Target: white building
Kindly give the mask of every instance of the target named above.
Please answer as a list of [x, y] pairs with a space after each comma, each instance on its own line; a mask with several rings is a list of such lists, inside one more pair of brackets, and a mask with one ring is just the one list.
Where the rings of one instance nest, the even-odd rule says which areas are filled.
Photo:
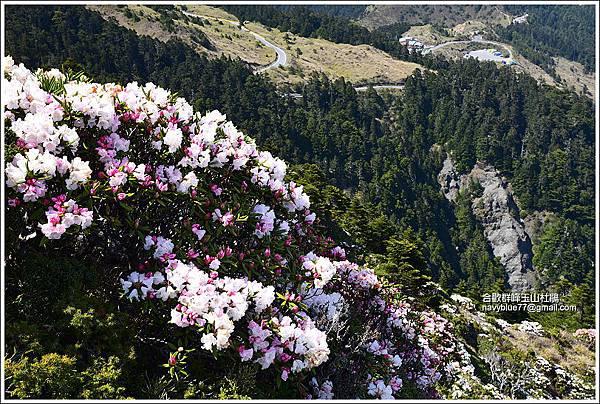
[[512, 21], [513, 24], [516, 24], [527, 23], [528, 14], [524, 14], [524, 15], [517, 17], [515, 17]]
[[419, 50], [423, 48], [424, 46], [423, 42], [422, 42], [415, 38], [411, 37], [403, 37], [399, 39], [400, 44], [407, 47], [410, 51], [415, 49]]

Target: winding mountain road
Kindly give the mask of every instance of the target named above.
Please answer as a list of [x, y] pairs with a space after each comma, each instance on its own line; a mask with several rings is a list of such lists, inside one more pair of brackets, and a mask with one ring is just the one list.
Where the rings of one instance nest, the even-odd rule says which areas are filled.
[[[262, 36], [257, 33], [252, 31], [240, 24], [240, 21], [203, 15], [182, 11], [187, 16], [203, 19], [219, 21], [233, 25], [240, 28], [242, 31], [247, 32], [255, 37], [259, 42], [268, 47], [275, 50], [277, 57], [275, 61], [268, 65], [260, 67], [254, 70], [254, 74], [262, 73], [270, 69], [279, 67], [280, 66], [286, 66], [288, 63], [288, 58], [286, 53], [283, 49], [272, 43]], [[372, 85], [375, 90], [382, 89], [403, 89], [405, 85], [391, 84]], [[359, 92], [367, 90], [370, 86], [357, 86], [353, 88]], [[302, 98], [301, 94], [292, 93], [286, 94], [292, 98]]]
[[[285, 50], [274, 44], [259, 34], [250, 30], [241, 24], [239, 21], [191, 13], [186, 11], [181, 11], [186, 15], [192, 17], [209, 20], [213, 20], [228, 23], [240, 28], [242, 31], [247, 32], [255, 37], [262, 44], [276, 51], [276, 60], [266, 66], [262, 66], [254, 70], [255, 75], [280, 66], [286, 66], [288, 63], [288, 57]], [[512, 56], [512, 51], [504, 44], [493, 41], [484, 40], [479, 37], [474, 37], [473, 39], [460, 41], [449, 41], [427, 48], [423, 49], [422, 54], [425, 55], [448, 45], [457, 44], [482, 43], [491, 44], [502, 48], [508, 51], [510, 59]], [[405, 85], [393, 84], [381, 84], [372, 86], [375, 90], [382, 89], [403, 89]], [[365, 91], [371, 86], [357, 86], [353, 88], [357, 91]], [[293, 93], [291, 98], [301, 98], [301, 95]]]
[[240, 28], [242, 31], [247, 32], [255, 37], [259, 42], [275, 51], [277, 56], [275, 61], [266, 66], [260, 67], [253, 72], [256, 74], [261, 73], [267, 70], [281, 66], [287, 66], [287, 55], [283, 49], [270, 42], [262, 36], [246, 28], [245, 26], [241, 25], [239, 21], [196, 14], [185, 11], [182, 11], [185, 15], [197, 18], [225, 22]]
[[486, 40], [481, 39], [476, 37], [470, 40], [460, 41], [450, 41], [439, 44], [429, 48], [423, 49], [422, 54], [423, 56], [431, 52], [446, 46], [454, 44], [482, 43], [491, 44], [502, 48], [508, 51], [509, 55], [509, 58], [512, 58], [512, 52], [507, 45], [498, 42]]

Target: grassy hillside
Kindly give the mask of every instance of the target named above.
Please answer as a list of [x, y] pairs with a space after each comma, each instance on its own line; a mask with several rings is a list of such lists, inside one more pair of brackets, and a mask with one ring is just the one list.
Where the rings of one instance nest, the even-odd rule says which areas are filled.
[[[140, 35], [147, 35], [165, 42], [174, 38], [179, 38], [194, 48], [197, 52], [212, 57], [224, 56], [234, 58], [239, 58], [255, 67], [267, 65], [276, 59], [275, 51], [262, 44], [249, 32], [241, 30], [228, 21], [238, 21], [237, 17], [222, 9], [203, 5], [189, 5], [184, 9], [192, 13], [210, 18], [206, 19], [188, 18], [178, 9], [168, 14], [173, 23], [165, 24], [165, 16], [161, 21], [161, 12], [142, 5], [115, 6], [109, 5], [95, 5], [88, 8], [99, 13], [106, 19], [114, 18], [118, 24], [133, 30]], [[324, 74], [331, 78], [342, 77], [357, 84], [372, 83], [395, 83], [406, 78], [420, 65], [395, 59], [386, 53], [368, 45], [352, 45], [335, 43], [324, 39], [306, 38], [266, 27], [258, 23], [252, 22], [244, 25], [251, 31], [259, 34], [286, 51], [288, 59], [288, 67], [269, 70], [267, 74], [279, 84], [294, 84], [306, 81], [306, 78], [315, 72]], [[205, 39], [204, 43], [196, 38], [199, 34]]]
[[314, 72], [323, 73], [332, 79], [342, 77], [354, 83], [395, 83], [406, 78], [416, 69], [423, 66], [414, 63], [397, 60], [386, 53], [369, 45], [358, 45], [340, 44], [318, 38], [307, 38], [273, 29], [268, 29], [257, 23], [246, 23], [247, 28], [263, 36], [284, 49], [288, 57], [289, 66], [268, 71], [269, 76], [277, 82], [283, 82], [292, 84], [305, 81], [308, 76]]
[[424, 43], [430, 45], [435, 45], [454, 39], [448, 35], [449, 33], [443, 30], [433, 26], [430, 24], [423, 25], [417, 25], [413, 26], [407, 31], [402, 35], [414, 37], [420, 39]]
[[[407, 24], [412, 26], [405, 34], [419, 39], [425, 43], [433, 45], [450, 40], [467, 38], [474, 32], [483, 33], [485, 38], [494, 38], [498, 41], [510, 45], [522, 70], [539, 80], [548, 84], [571, 89], [594, 98], [594, 82], [593, 69], [594, 63], [593, 36], [594, 30], [593, 9], [589, 7], [569, 6], [552, 7], [536, 5], [495, 6], [491, 5], [466, 6], [454, 5], [373, 5], [367, 7], [357, 21], [362, 25], [370, 29], [386, 29], [393, 24]], [[522, 15], [526, 13], [530, 14], [527, 22], [522, 24], [511, 24], [513, 17]], [[444, 49], [440, 54], [453, 57], [458, 55], [451, 49]], [[461, 50], [458, 45], [455, 50]]]
[[[115, 18], [118, 24], [133, 30], [140, 35], [147, 35], [165, 42], [174, 38], [178, 38], [194, 48], [197, 52], [206, 54], [210, 57], [223, 56], [242, 59], [252, 65], [266, 65], [275, 59], [275, 51], [261, 44], [251, 34], [241, 31], [232, 25], [209, 20], [200, 21], [196, 19], [189, 19], [178, 12], [177, 19], [172, 19], [174, 28], [170, 28], [160, 21], [161, 14], [148, 6], [140, 5], [128, 5], [124, 7], [119, 7], [112, 5], [94, 5], [87, 8], [100, 13], [106, 19]], [[189, 6], [192, 12], [213, 17], [236, 20], [233, 16], [220, 9], [204, 6]], [[193, 40], [199, 33], [206, 37], [211, 44], [203, 46], [199, 41]], [[135, 17], [127, 17], [131, 14]]]

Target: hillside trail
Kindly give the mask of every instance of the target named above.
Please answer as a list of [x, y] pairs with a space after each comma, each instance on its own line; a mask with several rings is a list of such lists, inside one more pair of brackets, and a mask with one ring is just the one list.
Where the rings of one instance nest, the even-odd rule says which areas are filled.
[[506, 50], [509, 54], [509, 58], [513, 59], [512, 58], [512, 52], [510, 48], [505, 44], [493, 41], [483, 40], [480, 36], [476, 36], [469, 40], [455, 41], [449, 41], [436, 45], [432, 47], [426, 48], [422, 51], [423, 56], [424, 55], [431, 53], [431, 52], [452, 44], [459, 44], [480, 43], [491, 44], [502, 48]]

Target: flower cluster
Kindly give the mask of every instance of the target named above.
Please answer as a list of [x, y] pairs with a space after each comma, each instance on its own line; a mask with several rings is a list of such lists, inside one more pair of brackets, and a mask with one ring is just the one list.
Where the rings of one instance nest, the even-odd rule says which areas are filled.
[[169, 292], [166, 287], [160, 287], [156, 290], [155, 285], [162, 285], [165, 279], [163, 274], [160, 272], [151, 273], [153, 272], [142, 273], [135, 271], [130, 273], [126, 279], [120, 279], [124, 294], [131, 300], [140, 300], [156, 298], [165, 300], [173, 296]]
[[334, 398], [333, 387], [333, 383], [329, 380], [325, 380], [323, 383], [319, 384], [316, 378], [312, 377], [310, 384], [313, 389], [314, 395], [310, 395], [306, 398], [311, 399], [313, 398], [323, 400], [330, 400]]
[[91, 225], [93, 218], [93, 213], [86, 208], [79, 207], [75, 201], [71, 199], [66, 202], [66, 195], [62, 194], [52, 198], [51, 199], [54, 203], [50, 209], [46, 212], [46, 216], [49, 221], [45, 224], [40, 225], [42, 233], [49, 239], [58, 239], [71, 226], [76, 225], [83, 229], [85, 229]]
[[304, 313], [299, 313], [294, 320], [288, 316], [270, 318], [270, 321], [264, 321], [260, 324], [252, 321], [249, 325], [249, 348], [240, 350], [241, 360], [249, 360], [256, 353], [255, 362], [259, 363], [264, 370], [276, 361], [281, 365], [281, 379], [286, 381], [291, 373], [296, 373], [316, 367], [326, 361], [330, 352], [328, 346], [325, 333], [316, 328], [310, 318]]
[[320, 288], [324, 287], [332, 278], [336, 271], [334, 264], [326, 257], [318, 256], [312, 252], [301, 258], [303, 261], [303, 269], [307, 271], [305, 276], [310, 277], [311, 275], [314, 279], [314, 283], [315, 287]]
[[595, 329], [578, 329], [572, 334], [575, 338], [583, 340], [583, 341], [591, 343], [591, 344], [595, 343], [596, 337], [597, 337], [597, 333]]
[[532, 322], [523, 320], [518, 326], [517, 325], [518, 330], [524, 333], [537, 336], [543, 336], [544, 334], [544, 330], [541, 324], [537, 322]]
[[172, 253], [174, 246], [173, 242], [169, 239], [166, 239], [161, 236], [146, 236], [145, 240], [144, 249], [147, 250], [154, 248], [153, 257], [158, 259], [164, 262], [170, 260], [176, 256]]
[[[348, 317], [347, 309], [355, 310], [365, 324], [374, 323], [369, 332], [378, 337], [364, 343], [361, 348], [366, 357], [369, 371], [365, 384], [366, 397], [386, 399], [405, 397], [404, 392], [417, 390], [421, 391], [424, 397], [438, 397], [434, 386], [442, 382], [452, 384], [457, 375], [467, 372], [472, 368], [470, 357], [459, 342], [452, 335], [452, 329], [447, 320], [433, 312], [420, 312], [415, 310], [405, 301], [395, 299], [399, 292], [390, 285], [384, 285], [372, 270], [347, 261], [337, 261], [333, 263], [336, 273], [320, 294], [313, 291], [305, 301], [312, 311], [331, 322], [340, 317]], [[458, 367], [448, 366], [452, 363], [460, 363]]]
[[218, 351], [229, 347], [231, 335], [234, 331], [235, 323], [244, 317], [252, 306], [254, 313], [260, 313], [272, 304], [275, 298], [273, 286], [264, 287], [260, 282], [250, 282], [246, 279], [220, 278], [217, 272], [206, 273], [193, 265], [187, 265], [175, 260], [169, 263], [166, 280], [178, 295], [178, 304], [171, 312], [171, 322], [180, 327], [196, 326], [203, 334], [202, 339], [203, 349], [212, 350], [214, 346]]
[[[216, 110], [203, 116], [197, 114], [184, 99], [173, 97], [169, 92], [149, 83], [143, 87], [133, 82], [124, 87], [114, 84], [102, 85], [77, 81], [66, 81], [65, 76], [52, 71], [33, 74], [22, 65], [16, 66], [8, 56], [4, 67], [3, 96], [6, 103], [5, 116], [9, 121], [7, 128], [16, 138], [15, 146], [20, 150], [6, 166], [7, 185], [17, 193], [11, 200], [11, 206], [18, 206], [25, 202], [36, 202], [45, 196], [66, 193], [79, 203], [76, 197], [84, 197], [87, 209], [94, 210], [93, 204], [102, 201], [106, 193], [121, 201], [137, 196], [145, 191], [172, 192], [198, 197], [202, 180], [209, 174], [247, 171], [248, 177], [240, 183], [240, 191], [247, 192], [250, 183], [269, 190], [290, 215], [279, 221], [277, 229], [287, 233], [291, 224], [297, 225], [300, 233], [314, 221], [314, 214], [309, 211], [310, 202], [302, 187], [283, 182], [286, 170], [286, 163], [267, 152], [258, 151], [253, 140], [243, 135]], [[258, 203], [250, 213], [256, 214], [255, 234], [259, 238], [267, 237], [276, 229], [274, 208]], [[226, 227], [234, 223], [234, 212], [218, 207], [212, 211], [211, 217]], [[41, 82], [50, 78], [62, 84], [62, 92], [55, 94], [45, 91]], [[213, 182], [209, 187], [215, 197], [224, 197], [223, 186]], [[93, 172], [94, 161], [102, 163], [101, 169]], [[85, 196], [90, 193], [95, 195], [96, 202]], [[162, 164], [165, 155], [172, 164]], [[58, 239], [63, 234], [53, 233]]]
[[391, 385], [386, 385], [384, 381], [380, 379], [378, 380], [373, 380], [369, 374], [368, 383], [368, 395], [379, 399], [388, 400], [394, 399], [393, 394], [394, 390]]

